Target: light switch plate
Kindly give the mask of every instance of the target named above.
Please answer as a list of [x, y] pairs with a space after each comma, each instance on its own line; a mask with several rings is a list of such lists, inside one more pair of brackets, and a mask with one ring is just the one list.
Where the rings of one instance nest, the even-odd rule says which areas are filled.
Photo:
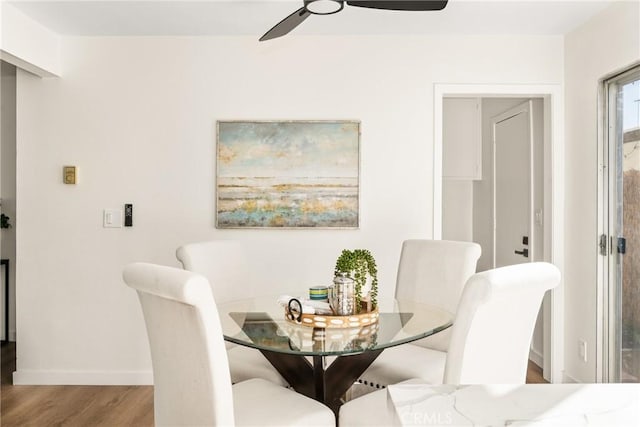
[[578, 339], [578, 355], [581, 360], [586, 363], [587, 361], [587, 344], [585, 340], [580, 339], [579, 341]]
[[535, 224], [539, 226], [542, 226], [543, 224], [543, 213], [542, 209], [536, 209], [535, 212]]
[[104, 209], [103, 214], [103, 228], [121, 228], [122, 226], [123, 215], [122, 210], [116, 209]]

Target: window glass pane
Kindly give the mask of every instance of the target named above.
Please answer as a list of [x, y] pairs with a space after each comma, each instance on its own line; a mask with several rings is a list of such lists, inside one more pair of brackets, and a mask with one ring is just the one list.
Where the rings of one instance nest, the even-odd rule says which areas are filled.
[[640, 80], [622, 85], [620, 97], [622, 110], [618, 116], [622, 122], [618, 119], [617, 128], [623, 127], [617, 134], [622, 136], [622, 141], [617, 141], [618, 147], [622, 146], [623, 163], [622, 168], [622, 221], [621, 228], [626, 241], [626, 252], [622, 257], [622, 273], [621, 282], [622, 288], [618, 305], [620, 311], [618, 319], [621, 323], [619, 331], [619, 342], [621, 347], [619, 351], [619, 379], [623, 382], [640, 382], [640, 376], [640, 132], [638, 128], [640, 124]]
[[636, 80], [623, 86], [622, 90], [623, 100], [623, 130], [626, 132], [632, 129], [640, 127], [640, 81]]

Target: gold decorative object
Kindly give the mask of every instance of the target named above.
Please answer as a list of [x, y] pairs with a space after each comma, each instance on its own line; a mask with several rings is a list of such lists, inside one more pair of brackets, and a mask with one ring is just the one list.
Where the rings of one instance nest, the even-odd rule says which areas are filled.
[[63, 183], [65, 184], [69, 184], [73, 185], [76, 184], [77, 178], [77, 171], [75, 166], [64, 166], [63, 169]]
[[291, 320], [286, 309], [285, 310], [285, 317], [288, 322], [298, 325], [306, 326], [314, 328], [325, 328], [329, 329], [336, 328], [358, 328], [377, 323], [379, 315], [378, 309], [377, 308], [370, 312], [362, 313], [346, 316], [321, 315], [317, 314], [308, 314], [304, 313], [300, 316], [296, 314], [300, 321]]

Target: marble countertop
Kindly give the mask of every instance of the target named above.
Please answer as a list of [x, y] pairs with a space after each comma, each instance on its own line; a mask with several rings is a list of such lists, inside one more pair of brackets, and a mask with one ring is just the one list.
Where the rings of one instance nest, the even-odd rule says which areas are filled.
[[396, 425], [409, 426], [506, 426], [514, 427], [527, 426], [560, 426], [564, 427], [583, 426], [640, 426], [640, 384], [537, 384], [515, 385], [476, 385], [464, 386], [442, 385], [430, 385], [411, 382], [388, 386], [388, 402], [395, 410]]

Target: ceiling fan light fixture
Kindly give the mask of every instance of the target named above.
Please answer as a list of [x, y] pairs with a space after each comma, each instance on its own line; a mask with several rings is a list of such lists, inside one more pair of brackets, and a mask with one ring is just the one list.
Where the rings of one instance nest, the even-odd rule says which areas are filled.
[[344, 0], [304, 0], [304, 6], [306, 10], [310, 13], [318, 15], [328, 15], [336, 13], [340, 11], [344, 8]]

